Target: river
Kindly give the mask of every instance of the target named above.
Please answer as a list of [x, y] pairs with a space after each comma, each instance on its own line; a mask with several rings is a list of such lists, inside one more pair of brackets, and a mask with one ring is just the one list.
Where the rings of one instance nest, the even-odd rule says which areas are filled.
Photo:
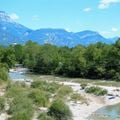
[[116, 104], [116, 105], [107, 106], [99, 109], [94, 113], [96, 114], [91, 115], [89, 118], [89, 120], [120, 120], [120, 104]]
[[[89, 120], [120, 120], [120, 104], [116, 104], [118, 105], [115, 105], [104, 107], [100, 109], [99, 109], [94, 113], [96, 114], [92, 114], [88, 119]], [[26, 80], [32, 79], [29, 74], [29, 78], [27, 74], [21, 74], [21, 72], [10, 72], [9, 75], [12, 80], [16, 81], [20, 80], [18, 81], [25, 81], [26, 83]], [[38, 77], [38, 75], [35, 76]]]

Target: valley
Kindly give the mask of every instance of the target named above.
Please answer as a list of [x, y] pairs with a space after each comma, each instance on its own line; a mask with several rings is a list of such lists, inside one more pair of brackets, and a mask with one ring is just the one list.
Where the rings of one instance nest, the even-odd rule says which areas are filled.
[[120, 11], [120, 0], [71, 0], [5, 0], [0, 0], [0, 120], [120, 120]]

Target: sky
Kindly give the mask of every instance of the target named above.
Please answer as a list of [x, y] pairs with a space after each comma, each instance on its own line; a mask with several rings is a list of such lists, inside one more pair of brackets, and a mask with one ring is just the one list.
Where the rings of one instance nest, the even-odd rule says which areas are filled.
[[21, 24], [35, 30], [35, 29], [46, 28], [61, 28], [71, 32], [79, 32], [85, 30], [91, 30], [99, 32], [101, 34], [106, 37], [113, 37], [120, 36], [120, 0], [0, 0], [0, 11], [4, 11], [9, 14], [10, 17]]

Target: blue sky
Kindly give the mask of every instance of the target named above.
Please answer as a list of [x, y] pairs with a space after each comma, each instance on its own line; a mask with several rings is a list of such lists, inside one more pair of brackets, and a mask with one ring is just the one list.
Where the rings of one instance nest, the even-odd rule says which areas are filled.
[[48, 28], [62, 28], [67, 30], [70, 31], [76, 32], [84, 30], [90, 30], [97, 31], [103, 35], [107, 37], [110, 37], [119, 36], [120, 30], [120, 0], [0, 0], [0, 10], [3, 11], [7, 12], [14, 20], [28, 27], [33, 29]]

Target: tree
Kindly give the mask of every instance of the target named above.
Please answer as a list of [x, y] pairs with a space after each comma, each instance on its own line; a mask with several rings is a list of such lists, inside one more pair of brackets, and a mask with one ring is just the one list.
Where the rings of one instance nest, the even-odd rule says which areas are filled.
[[33, 68], [36, 64], [36, 57], [38, 53], [39, 49], [39, 47], [37, 43], [36, 42], [32, 42], [30, 39], [25, 45], [23, 49], [24, 53], [23, 57], [24, 61], [23, 59], [23, 64], [27, 67], [31, 69], [33, 69]]
[[4, 47], [3, 56], [1, 60], [1, 62], [7, 64], [9, 68], [13, 67], [16, 62], [15, 53], [14, 49], [10, 46], [11, 47], [5, 48]]
[[18, 44], [14, 46], [15, 53], [16, 61], [20, 63], [21, 65], [23, 61], [23, 55], [24, 51], [23, 50], [23, 46], [19, 44]]

